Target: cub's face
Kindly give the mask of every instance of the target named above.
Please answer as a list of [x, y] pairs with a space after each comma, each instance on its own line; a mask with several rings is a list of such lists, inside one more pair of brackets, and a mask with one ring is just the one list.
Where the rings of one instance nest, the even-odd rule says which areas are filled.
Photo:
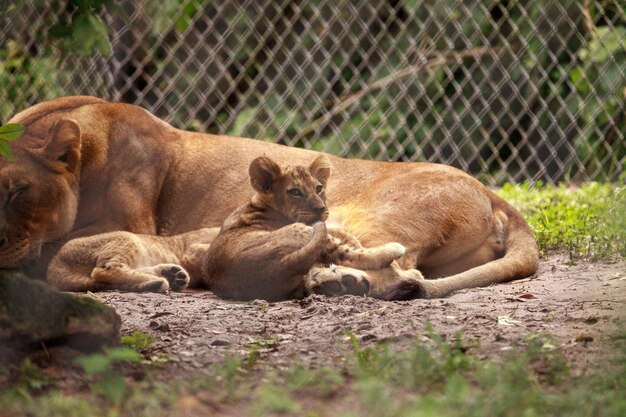
[[293, 166], [285, 168], [283, 172], [282, 178], [280, 178], [273, 193], [273, 199], [276, 205], [275, 209], [292, 221], [308, 224], [312, 224], [318, 221], [325, 221], [328, 217], [328, 211], [326, 203], [325, 187], [310, 172], [307, 168], [300, 166]]
[[266, 157], [261, 157], [254, 160], [250, 167], [251, 184], [258, 194], [260, 200], [293, 222], [312, 224], [319, 221], [325, 221], [328, 217], [328, 209], [326, 205], [326, 186], [330, 171], [330, 164], [327, 158], [321, 154], [309, 167], [299, 166], [288, 166], [284, 168], [279, 167], [275, 162]]
[[11, 269], [36, 260], [39, 256], [42, 244], [46, 242], [54, 241], [70, 231], [74, 223], [78, 204], [78, 186], [76, 176], [79, 154], [80, 129], [73, 121], [62, 121], [55, 126], [48, 137], [39, 141], [28, 137], [28, 130], [25, 137], [20, 139], [24, 143], [35, 143], [39, 145], [23, 149], [14, 149], [15, 159], [11, 164], [6, 161], [0, 161], [0, 269]]

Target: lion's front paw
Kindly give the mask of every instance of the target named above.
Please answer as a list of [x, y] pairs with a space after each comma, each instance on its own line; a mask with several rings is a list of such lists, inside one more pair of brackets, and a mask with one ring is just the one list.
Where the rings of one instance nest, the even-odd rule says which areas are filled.
[[162, 264], [156, 266], [155, 270], [159, 271], [160, 275], [165, 278], [169, 281], [170, 290], [175, 291], [181, 291], [185, 289], [189, 285], [190, 278], [188, 274], [181, 266], [174, 264]]
[[339, 266], [332, 266], [328, 268], [316, 268], [312, 269], [307, 278], [306, 285], [307, 289], [310, 293], [321, 294], [328, 296], [353, 295], [367, 295], [370, 288], [369, 278], [366, 272], [351, 268]]

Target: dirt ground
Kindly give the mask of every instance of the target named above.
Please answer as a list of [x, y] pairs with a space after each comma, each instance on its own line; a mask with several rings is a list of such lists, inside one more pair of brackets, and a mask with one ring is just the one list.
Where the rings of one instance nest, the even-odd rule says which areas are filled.
[[576, 373], [603, 359], [610, 348], [609, 337], [624, 327], [626, 315], [626, 262], [569, 264], [566, 256], [554, 255], [542, 260], [538, 274], [530, 278], [506, 284], [458, 292], [447, 299], [389, 302], [354, 296], [331, 298], [312, 296], [305, 299], [274, 303], [259, 301], [244, 303], [221, 301], [209, 292], [192, 291], [167, 295], [107, 292], [97, 294], [98, 298], [115, 308], [122, 319], [122, 334], [128, 334], [136, 330], [154, 335], [156, 339], [146, 353], [150, 355], [163, 355], [170, 360], [159, 372], [159, 377], [169, 379], [202, 372], [228, 355], [245, 355], [253, 348], [259, 351], [257, 366], [282, 367], [300, 361], [314, 366], [331, 365], [351, 349], [347, 333], [353, 332], [365, 345], [385, 341], [400, 347], [428, 335], [424, 323], [430, 322], [436, 332], [450, 339], [458, 330], [463, 333], [465, 341], [481, 356], [494, 357], [517, 345], [526, 343], [534, 335], [550, 334], [554, 338], [550, 344], [561, 351]]

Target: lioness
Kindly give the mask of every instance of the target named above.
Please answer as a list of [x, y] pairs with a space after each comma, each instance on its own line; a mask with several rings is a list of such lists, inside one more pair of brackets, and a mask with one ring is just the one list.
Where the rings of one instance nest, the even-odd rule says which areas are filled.
[[[43, 278], [50, 260], [64, 242], [79, 237], [120, 230], [149, 235], [171, 235], [206, 227], [218, 227], [235, 208], [249, 199], [247, 168], [255, 157], [263, 154], [281, 163], [305, 163], [317, 156], [317, 152], [248, 139], [179, 131], [136, 106], [109, 102], [91, 97], [64, 97], [36, 105], [17, 114], [9, 122], [25, 124], [27, 130], [21, 139], [10, 143], [15, 162], [0, 160], [0, 268], [20, 268], [33, 277]], [[337, 180], [329, 184], [330, 223], [339, 224], [366, 246], [376, 246], [393, 240], [406, 246], [406, 252], [397, 262], [402, 269], [417, 268], [427, 277], [418, 285], [397, 293], [399, 297], [443, 297], [458, 289], [494, 284], [528, 276], [537, 271], [538, 251], [531, 231], [519, 212], [470, 176], [450, 166], [427, 163], [391, 163], [337, 158], [329, 155]], [[370, 282], [369, 296], [386, 296], [401, 279], [400, 268], [389, 268], [361, 272], [358, 278]], [[315, 271], [317, 282], [341, 283], [343, 270], [327, 268]]]
[[[222, 297], [243, 300], [262, 298], [271, 301], [287, 299], [305, 293], [304, 277], [315, 263], [323, 262], [348, 264], [357, 268], [378, 269], [386, 266], [405, 253], [405, 248], [394, 241], [375, 248], [363, 248], [356, 238], [344, 232], [335, 233], [327, 232], [324, 221], [329, 217], [326, 202], [326, 188], [330, 172], [330, 163], [327, 157], [320, 155], [307, 167], [300, 165], [281, 167], [270, 158], [260, 157], [253, 160], [249, 168], [250, 182], [255, 192], [250, 201], [237, 209], [226, 219], [217, 237], [206, 253], [203, 278], [207, 287]], [[358, 294], [367, 294], [368, 286], [355, 281], [351, 292]]]
[[147, 291], [155, 292], [180, 291], [186, 288], [191, 281], [196, 287], [201, 279], [201, 266], [204, 254], [218, 232], [215, 228], [205, 228], [183, 234], [165, 237], [160, 236], [142, 235], [121, 231], [74, 239], [66, 243], [49, 264], [47, 275], [48, 282], [63, 291], [87, 291], [116, 290], [140, 292]]

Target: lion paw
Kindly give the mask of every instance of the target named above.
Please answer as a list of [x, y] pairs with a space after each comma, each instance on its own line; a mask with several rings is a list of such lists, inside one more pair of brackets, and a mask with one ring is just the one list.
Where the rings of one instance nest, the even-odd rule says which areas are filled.
[[138, 287], [137, 291], [142, 292], [147, 292], [168, 293], [170, 286], [168, 281], [164, 279], [158, 279], [158, 278], [147, 282]]
[[328, 296], [353, 295], [367, 295], [370, 288], [369, 276], [364, 272], [356, 269], [338, 266], [333, 266], [329, 268], [315, 268], [308, 274], [306, 286], [310, 293], [320, 294]]
[[181, 266], [174, 264], [162, 264], [156, 266], [155, 270], [159, 271], [160, 275], [165, 278], [169, 281], [170, 290], [175, 291], [181, 291], [185, 289], [189, 285], [190, 278], [188, 274]]
[[402, 244], [395, 242], [391, 242], [384, 245], [382, 246], [385, 250], [385, 252], [389, 254], [389, 256], [393, 258], [393, 259], [397, 259], [404, 255], [406, 253], [406, 249]]

